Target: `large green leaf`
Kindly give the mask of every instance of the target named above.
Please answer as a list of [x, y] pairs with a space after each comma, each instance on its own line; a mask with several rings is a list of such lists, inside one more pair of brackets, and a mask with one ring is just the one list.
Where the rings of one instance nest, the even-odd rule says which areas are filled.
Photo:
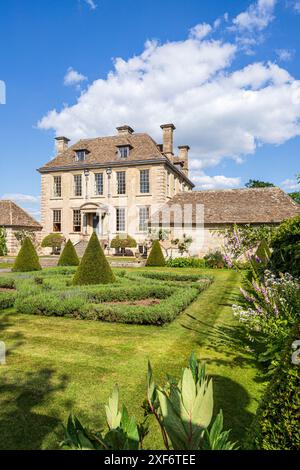
[[114, 429], [118, 428], [120, 425], [121, 418], [121, 414], [119, 411], [119, 394], [117, 385], [115, 385], [112, 395], [109, 399], [109, 403], [105, 407], [107, 422], [108, 425], [111, 430]]

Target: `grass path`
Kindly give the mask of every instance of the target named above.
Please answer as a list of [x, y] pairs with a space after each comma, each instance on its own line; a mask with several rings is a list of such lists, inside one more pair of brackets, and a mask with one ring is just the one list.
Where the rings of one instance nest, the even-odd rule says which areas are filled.
[[[173, 324], [163, 327], [123, 325], [97, 322], [79, 321], [71, 319], [38, 317], [19, 314], [9, 311], [0, 314], [0, 340], [4, 340], [9, 350], [6, 366], [0, 368], [0, 449], [19, 449], [56, 448], [62, 435], [60, 422], [65, 422], [70, 410], [74, 410], [83, 421], [98, 429], [103, 423], [103, 409], [114, 383], [119, 383], [121, 399], [127, 406], [132, 414], [142, 418], [141, 405], [145, 397], [147, 361], [150, 357], [158, 383], [162, 381], [166, 374], [178, 375], [192, 351], [207, 362], [207, 372], [214, 376], [216, 408], [223, 407], [226, 427], [232, 428], [232, 437], [240, 441], [245, 433], [255, 411], [262, 386], [255, 380], [256, 366], [251, 357], [244, 353], [239, 337], [239, 327], [231, 314], [231, 305], [235, 300], [239, 279], [235, 272], [225, 271], [213, 271], [216, 280]], [[160, 448], [161, 442], [159, 433], [154, 424], [145, 444], [151, 447]]]

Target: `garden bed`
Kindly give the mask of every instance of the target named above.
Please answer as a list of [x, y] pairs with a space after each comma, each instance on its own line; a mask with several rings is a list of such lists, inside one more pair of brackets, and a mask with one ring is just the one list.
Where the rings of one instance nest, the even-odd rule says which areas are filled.
[[162, 325], [172, 321], [196, 299], [198, 295], [210, 285], [212, 278], [198, 274], [188, 275], [173, 274], [169, 272], [143, 271], [126, 273], [120, 270], [115, 270], [116, 282], [109, 285], [75, 286], [71, 283], [75, 269], [65, 268], [51, 268], [38, 273], [29, 273], [17, 275], [0, 280], [0, 288], [7, 290], [16, 288], [16, 292], [0, 292], [0, 309], [14, 306], [17, 312], [36, 315], [67, 317], [78, 319], [136, 324], [143, 324]]

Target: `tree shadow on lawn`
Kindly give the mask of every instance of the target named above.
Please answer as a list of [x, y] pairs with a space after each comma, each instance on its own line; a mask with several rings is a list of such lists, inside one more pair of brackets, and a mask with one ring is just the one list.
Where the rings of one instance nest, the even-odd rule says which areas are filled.
[[8, 332], [8, 341], [12, 342], [9, 346], [6, 338], [3, 337], [3, 335], [9, 328], [14, 326], [14, 323], [11, 318], [14, 312], [13, 310], [5, 310], [5, 312], [0, 312], [0, 341], [5, 341], [6, 345], [6, 358], [16, 349], [24, 343], [24, 335], [20, 332]]
[[224, 416], [224, 430], [231, 430], [230, 436], [230, 440], [237, 443], [240, 448], [243, 448], [243, 442], [245, 439], [249, 428], [255, 415], [246, 409], [250, 402], [250, 397], [247, 391], [241, 385], [226, 377], [216, 375], [212, 375], [214, 391], [214, 411], [216, 415], [221, 408]]
[[48, 401], [52, 393], [65, 390], [68, 380], [66, 375], [59, 376], [54, 383], [53, 378], [55, 370], [46, 368], [34, 373], [27, 373], [23, 380], [16, 378], [13, 382], [2, 377], [0, 381], [0, 449], [5, 449], [9, 450], [16, 449], [28, 450], [33, 449], [40, 449], [46, 436], [57, 428], [61, 421], [53, 416], [41, 414], [32, 410], [37, 406], [42, 405]]

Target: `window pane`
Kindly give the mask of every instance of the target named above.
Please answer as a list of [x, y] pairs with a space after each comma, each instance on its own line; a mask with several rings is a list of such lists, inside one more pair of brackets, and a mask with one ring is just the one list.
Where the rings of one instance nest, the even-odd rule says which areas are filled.
[[54, 180], [53, 193], [54, 197], [61, 197], [61, 176], [54, 176]]
[[148, 229], [148, 220], [150, 216], [150, 208], [148, 207], [140, 207], [139, 210], [139, 231], [146, 232]]
[[85, 159], [85, 151], [76, 151], [76, 155], [75, 160], [78, 161], [84, 161]]
[[150, 192], [149, 175], [149, 171], [148, 169], [146, 170], [141, 170], [140, 173], [140, 193], [148, 193]]
[[119, 232], [125, 232], [125, 208], [117, 208], [116, 211], [116, 231]]
[[77, 196], [82, 196], [82, 175], [74, 175], [74, 195]]
[[74, 210], [73, 213], [73, 231], [76, 232], [81, 232], [81, 211], [79, 210]]
[[126, 174], [123, 170], [122, 172], [117, 172], [117, 194], [121, 195], [122, 194], [126, 194]]
[[95, 175], [95, 195], [103, 195], [103, 173], [98, 173], [96, 174]]
[[53, 210], [53, 232], [61, 232], [61, 210]]
[[122, 146], [124, 147], [119, 147], [119, 154], [121, 158], [127, 158], [129, 155], [129, 147], [127, 146]]

